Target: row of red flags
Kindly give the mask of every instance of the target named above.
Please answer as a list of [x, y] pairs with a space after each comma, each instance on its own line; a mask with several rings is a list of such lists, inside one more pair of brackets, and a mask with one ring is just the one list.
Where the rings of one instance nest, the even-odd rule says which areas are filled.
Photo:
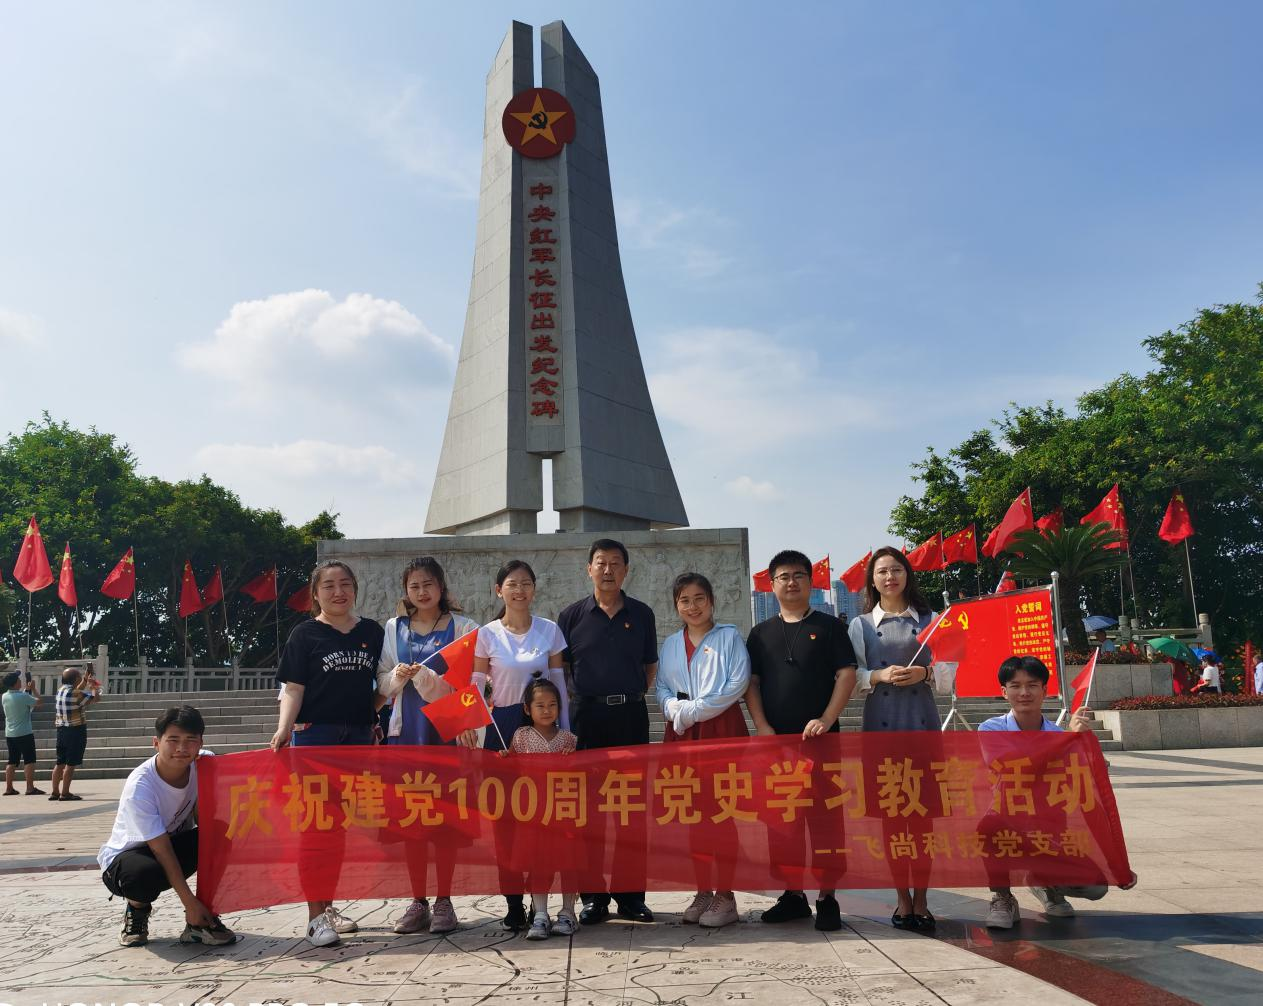
[[[13, 571], [14, 578], [23, 588], [32, 593], [50, 586], [54, 579], [36, 518], [31, 517]], [[182, 577], [178, 617], [185, 618], [225, 599], [221, 569], [217, 566], [204, 588], [199, 588], [190, 562], [186, 561]], [[101, 593], [110, 598], [124, 600], [132, 597], [136, 586], [134, 551], [130, 546], [100, 587]], [[240, 591], [248, 595], [257, 603], [267, 603], [277, 600], [277, 569], [273, 566], [241, 587]], [[57, 582], [59, 598], [69, 607], [78, 607], [79, 603], [75, 583], [70, 545], [67, 541]], [[310, 587], [305, 584], [285, 602], [287, 607], [301, 613], [310, 609]]]
[[[988, 535], [981, 548], [982, 555], [993, 558], [1008, 549], [1019, 532], [1035, 530], [1048, 535], [1064, 527], [1064, 511], [1060, 506], [1036, 521], [1033, 516], [1031, 491], [1028, 487], [1011, 504], [1002, 520]], [[978, 564], [979, 558], [975, 524], [971, 524], [949, 536], [938, 532], [905, 555], [912, 569], [919, 572], [936, 571], [958, 562]], [[1105, 524], [1121, 535], [1123, 540], [1112, 548], [1127, 548], [1127, 524], [1119, 486], [1117, 482], [1093, 510], [1080, 519], [1080, 524]], [[1157, 536], [1169, 544], [1176, 545], [1194, 534], [1191, 516], [1182, 492], [1177, 488], [1172, 494]], [[871, 550], [838, 577], [851, 592], [860, 592], [865, 587], [867, 566], [872, 554]], [[812, 587], [830, 588], [828, 556], [813, 566]], [[772, 587], [768, 570], [753, 574], [755, 591], [770, 592]]]

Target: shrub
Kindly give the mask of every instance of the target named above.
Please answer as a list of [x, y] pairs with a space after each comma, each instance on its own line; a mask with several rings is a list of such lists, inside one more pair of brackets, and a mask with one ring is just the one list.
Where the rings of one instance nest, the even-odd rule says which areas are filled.
[[1109, 705], [1112, 710], [1153, 710], [1255, 706], [1263, 705], [1263, 695], [1247, 695], [1227, 694], [1221, 695], [1209, 694], [1162, 696], [1147, 696], [1129, 697], [1116, 700]]

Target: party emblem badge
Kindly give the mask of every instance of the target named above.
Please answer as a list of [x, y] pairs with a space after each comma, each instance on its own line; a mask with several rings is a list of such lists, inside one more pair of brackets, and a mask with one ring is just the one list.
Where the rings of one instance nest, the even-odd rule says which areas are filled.
[[536, 159], [548, 159], [560, 153], [564, 145], [572, 141], [576, 132], [576, 120], [573, 110], [564, 96], [553, 90], [545, 88], [532, 88], [515, 95], [506, 106], [502, 119], [502, 129], [508, 143], [524, 156]]

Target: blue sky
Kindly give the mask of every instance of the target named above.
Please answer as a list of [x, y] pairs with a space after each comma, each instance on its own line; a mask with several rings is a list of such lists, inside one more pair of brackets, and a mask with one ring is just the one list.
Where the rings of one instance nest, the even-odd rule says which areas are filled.
[[749, 526], [755, 569], [780, 546], [831, 554], [838, 569], [887, 537], [888, 514], [927, 445], [947, 449], [1014, 400], [1071, 404], [1078, 393], [1146, 363], [1140, 342], [1214, 303], [1252, 298], [1263, 273], [1263, 138], [1257, 124], [1263, 8], [1253, 4], [900, 4], [607, 3], [427, 4], [8, 4], [0, 33], [0, 432], [14, 432], [42, 412], [120, 435], [150, 473], [174, 480], [206, 472], [256, 506], [276, 506], [296, 522], [330, 506], [350, 536], [420, 535], [445, 418], [472, 262], [485, 74], [512, 17], [538, 25], [563, 17], [600, 75], [625, 274], [647, 374], [693, 526]]

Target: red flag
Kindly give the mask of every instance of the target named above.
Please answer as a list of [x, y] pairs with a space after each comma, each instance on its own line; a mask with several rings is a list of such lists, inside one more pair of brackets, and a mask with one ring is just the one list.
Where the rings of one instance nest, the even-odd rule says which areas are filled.
[[58, 582], [58, 597], [68, 606], [72, 608], [78, 608], [77, 593], [73, 576], [72, 557], [68, 541], [65, 546]]
[[310, 613], [311, 609], [311, 596], [310, 583], [304, 585], [300, 589], [290, 596], [286, 602], [286, 607], [298, 613]]
[[277, 600], [277, 570], [274, 566], [242, 586], [240, 591], [250, 596], [257, 603], [265, 603]]
[[940, 570], [944, 568], [943, 543], [941, 531], [936, 533], [916, 548], [904, 555], [913, 570], [920, 572]]
[[1123, 541], [1106, 547], [1113, 548], [1127, 548], [1127, 526], [1118, 483], [1115, 483], [1096, 508], [1079, 520], [1081, 525], [1089, 525], [1097, 523], [1104, 523], [1122, 535]]
[[126, 599], [132, 596], [135, 589], [135, 566], [133, 550], [129, 548], [105, 580], [100, 589], [103, 594], [109, 597], [117, 599]]
[[1071, 716], [1088, 702], [1096, 664], [1100, 649], [1096, 648], [1082, 670], [1072, 681], [1073, 695], [1070, 707]]
[[1030, 492], [1029, 486], [1013, 501], [999, 525], [992, 531], [984, 544], [983, 553], [993, 558], [1006, 549], [1015, 535], [1021, 531], [1034, 529]]
[[445, 742], [450, 742], [463, 731], [489, 725], [492, 721], [492, 716], [479, 689], [471, 683], [451, 693], [421, 707], [422, 713], [428, 718]]
[[471, 684], [476, 644], [479, 630], [474, 629], [445, 646], [421, 662], [442, 677], [454, 689], [459, 689]]
[[858, 593], [865, 589], [867, 568], [872, 556], [871, 550], [839, 576], [839, 580], [853, 593]]
[[1191, 517], [1182, 493], [1178, 488], [1174, 491], [1157, 535], [1163, 540], [1173, 545], [1177, 544], [1194, 534]]
[[196, 580], [190, 562], [186, 561], [182, 576], [180, 599], [178, 609], [178, 617], [185, 618], [203, 609], [205, 604], [196, 584]]
[[817, 589], [829, 590], [832, 585], [830, 573], [830, 560], [828, 554], [824, 558], [813, 564], [811, 586]]
[[968, 629], [968, 618], [959, 619], [953, 614], [954, 608], [950, 605], [940, 616], [929, 623], [916, 637], [919, 643], [929, 647], [932, 639], [934, 644], [930, 648], [935, 662], [960, 662], [966, 654], [966, 637], [962, 629]]
[[217, 566], [202, 593], [202, 599], [204, 606], [208, 607], [223, 600], [223, 587], [221, 569]]
[[955, 533], [951, 536], [943, 540], [942, 547], [944, 565], [956, 562], [979, 564], [975, 526], [972, 522], [969, 526]]
[[773, 589], [769, 572], [766, 568], [765, 570], [754, 573], [752, 578], [755, 592], [772, 592]]
[[1061, 530], [1064, 526], [1064, 511], [1062, 507], [1058, 506], [1052, 511], [1039, 519], [1035, 524], [1035, 528], [1045, 535], [1055, 533]]
[[1006, 569], [999, 580], [993, 593], [999, 594], [1011, 592], [1017, 590], [1017, 585], [1012, 572]]
[[13, 576], [18, 583], [31, 593], [45, 588], [53, 582], [53, 577], [45, 549], [36, 519], [32, 517], [28, 524], [19, 553], [14, 565]]

